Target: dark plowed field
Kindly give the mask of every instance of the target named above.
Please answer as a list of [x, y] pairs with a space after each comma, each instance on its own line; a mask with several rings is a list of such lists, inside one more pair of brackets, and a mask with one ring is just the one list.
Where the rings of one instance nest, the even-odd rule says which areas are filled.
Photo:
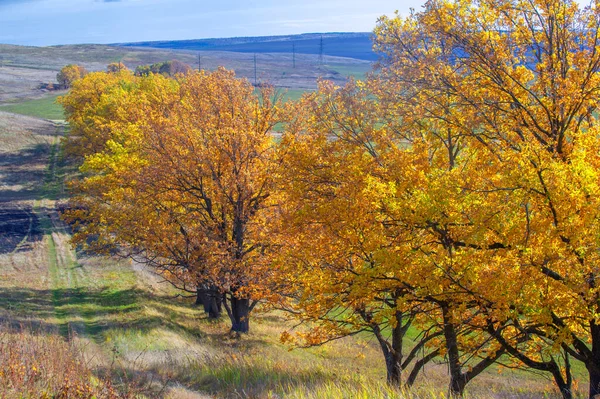
[[0, 253], [9, 253], [18, 250], [26, 250], [32, 243], [41, 239], [41, 232], [38, 219], [31, 208], [0, 208]]

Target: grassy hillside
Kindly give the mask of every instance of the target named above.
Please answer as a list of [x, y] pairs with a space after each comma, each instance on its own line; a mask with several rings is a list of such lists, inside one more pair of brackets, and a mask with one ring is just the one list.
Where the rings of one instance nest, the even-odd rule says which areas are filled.
[[[193, 305], [193, 298], [181, 298], [143, 265], [117, 259], [92, 256], [74, 250], [69, 244], [70, 231], [59, 219], [57, 208], [66, 195], [64, 182], [74, 168], [60, 157], [59, 142], [65, 126], [33, 118], [0, 112], [0, 289], [0, 348], [14, 333], [20, 342], [30, 342], [28, 330], [41, 337], [37, 345], [30, 344], [0, 365], [0, 375], [4, 375], [15, 368], [32, 364], [28, 356], [40, 347], [46, 353], [61, 348], [62, 354], [69, 350], [59, 342], [69, 341], [70, 346], [85, 359], [84, 380], [94, 384], [109, 377], [116, 384], [115, 389], [122, 392], [135, 390], [136, 398], [204, 399], [209, 398], [261, 399], [266, 398], [365, 398], [409, 399], [446, 397], [448, 378], [445, 364], [432, 364], [419, 379], [417, 388], [410, 393], [388, 389], [384, 381], [385, 370], [380, 350], [370, 335], [360, 335], [310, 349], [291, 349], [279, 341], [280, 332], [293, 324], [281, 313], [258, 309], [251, 322], [251, 333], [237, 340], [228, 336], [228, 321], [212, 322], [207, 320], [202, 310]], [[552, 384], [546, 378], [525, 372], [494, 368], [477, 378], [468, 388], [469, 398], [558, 398]], [[17, 394], [4, 395], [0, 386], [0, 396], [9, 398], [37, 397]]]
[[332, 33], [277, 36], [231, 38], [221, 39], [210, 39], [143, 42], [119, 44], [120, 46], [202, 51], [225, 51], [247, 53], [291, 53], [295, 50], [297, 54], [320, 54], [322, 42], [324, 55], [331, 56], [353, 58], [370, 61], [376, 60], [377, 56], [372, 50], [371, 33]]
[[[43, 47], [0, 45], [0, 104], [10, 104], [48, 96], [47, 92], [40, 88], [40, 84], [56, 82], [56, 73], [66, 64], [75, 63], [83, 65], [89, 71], [105, 70], [107, 63], [121, 61], [132, 70], [139, 66], [176, 59], [197, 69], [198, 65], [198, 52], [182, 50], [107, 46], [101, 45], [78, 45]], [[318, 77], [332, 80], [337, 84], [343, 84], [349, 75], [361, 77], [371, 66], [371, 62], [360, 59], [324, 56], [324, 65], [321, 65], [318, 55], [297, 53], [295, 59], [295, 64], [291, 53], [262, 53], [256, 55], [256, 71], [253, 53], [210, 50], [201, 52], [201, 65], [203, 69], [213, 70], [221, 66], [234, 70], [238, 76], [247, 78], [252, 82], [268, 82], [280, 88], [294, 91], [315, 90]], [[20, 113], [32, 114], [22, 108], [18, 108]], [[59, 119], [53, 112], [52, 119]], [[34, 107], [42, 106], [34, 103]]]

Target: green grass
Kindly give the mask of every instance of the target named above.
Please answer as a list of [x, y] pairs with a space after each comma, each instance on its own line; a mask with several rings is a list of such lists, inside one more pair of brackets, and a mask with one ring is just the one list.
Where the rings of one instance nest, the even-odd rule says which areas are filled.
[[24, 102], [5, 105], [0, 106], [1, 111], [9, 112], [23, 115], [52, 120], [64, 120], [64, 114], [62, 106], [56, 103], [56, 99], [59, 95], [51, 95], [53, 96], [45, 97], [40, 99], [30, 100]]
[[283, 96], [282, 100], [285, 102], [290, 101], [296, 101], [302, 97], [302, 95], [311, 90], [293, 89], [288, 89], [286, 90], [282, 90]]
[[366, 78], [366, 74], [371, 71], [371, 64], [361, 65], [363, 64], [355, 65], [351, 65], [341, 64], [335, 65], [328, 65], [327, 68], [331, 70], [340, 74], [345, 77], [352, 77], [358, 80], [363, 80]]

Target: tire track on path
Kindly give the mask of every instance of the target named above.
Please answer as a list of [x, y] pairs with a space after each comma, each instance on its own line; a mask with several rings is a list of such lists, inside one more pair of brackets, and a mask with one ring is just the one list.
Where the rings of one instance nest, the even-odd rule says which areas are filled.
[[86, 320], [91, 317], [84, 317], [77, 307], [86, 300], [86, 281], [85, 270], [77, 261], [77, 257], [69, 242], [70, 236], [67, 226], [60, 219], [57, 208], [57, 185], [62, 187], [63, 182], [58, 181], [57, 171], [58, 167], [60, 139], [57, 137], [53, 142], [46, 174], [42, 198], [35, 201], [34, 211], [39, 219], [47, 249], [48, 265], [50, 277], [50, 287], [55, 314], [59, 325], [59, 330], [62, 335], [69, 339], [75, 335], [79, 337], [87, 337], [89, 328]]

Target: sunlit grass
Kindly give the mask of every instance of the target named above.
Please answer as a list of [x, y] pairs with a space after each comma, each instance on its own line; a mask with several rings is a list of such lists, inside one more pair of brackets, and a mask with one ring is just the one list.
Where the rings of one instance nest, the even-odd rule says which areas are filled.
[[372, 67], [371, 64], [359, 64], [355, 65], [341, 64], [333, 64], [327, 66], [327, 68], [336, 72], [345, 77], [351, 77], [357, 80], [365, 80], [367, 72], [370, 72]]

